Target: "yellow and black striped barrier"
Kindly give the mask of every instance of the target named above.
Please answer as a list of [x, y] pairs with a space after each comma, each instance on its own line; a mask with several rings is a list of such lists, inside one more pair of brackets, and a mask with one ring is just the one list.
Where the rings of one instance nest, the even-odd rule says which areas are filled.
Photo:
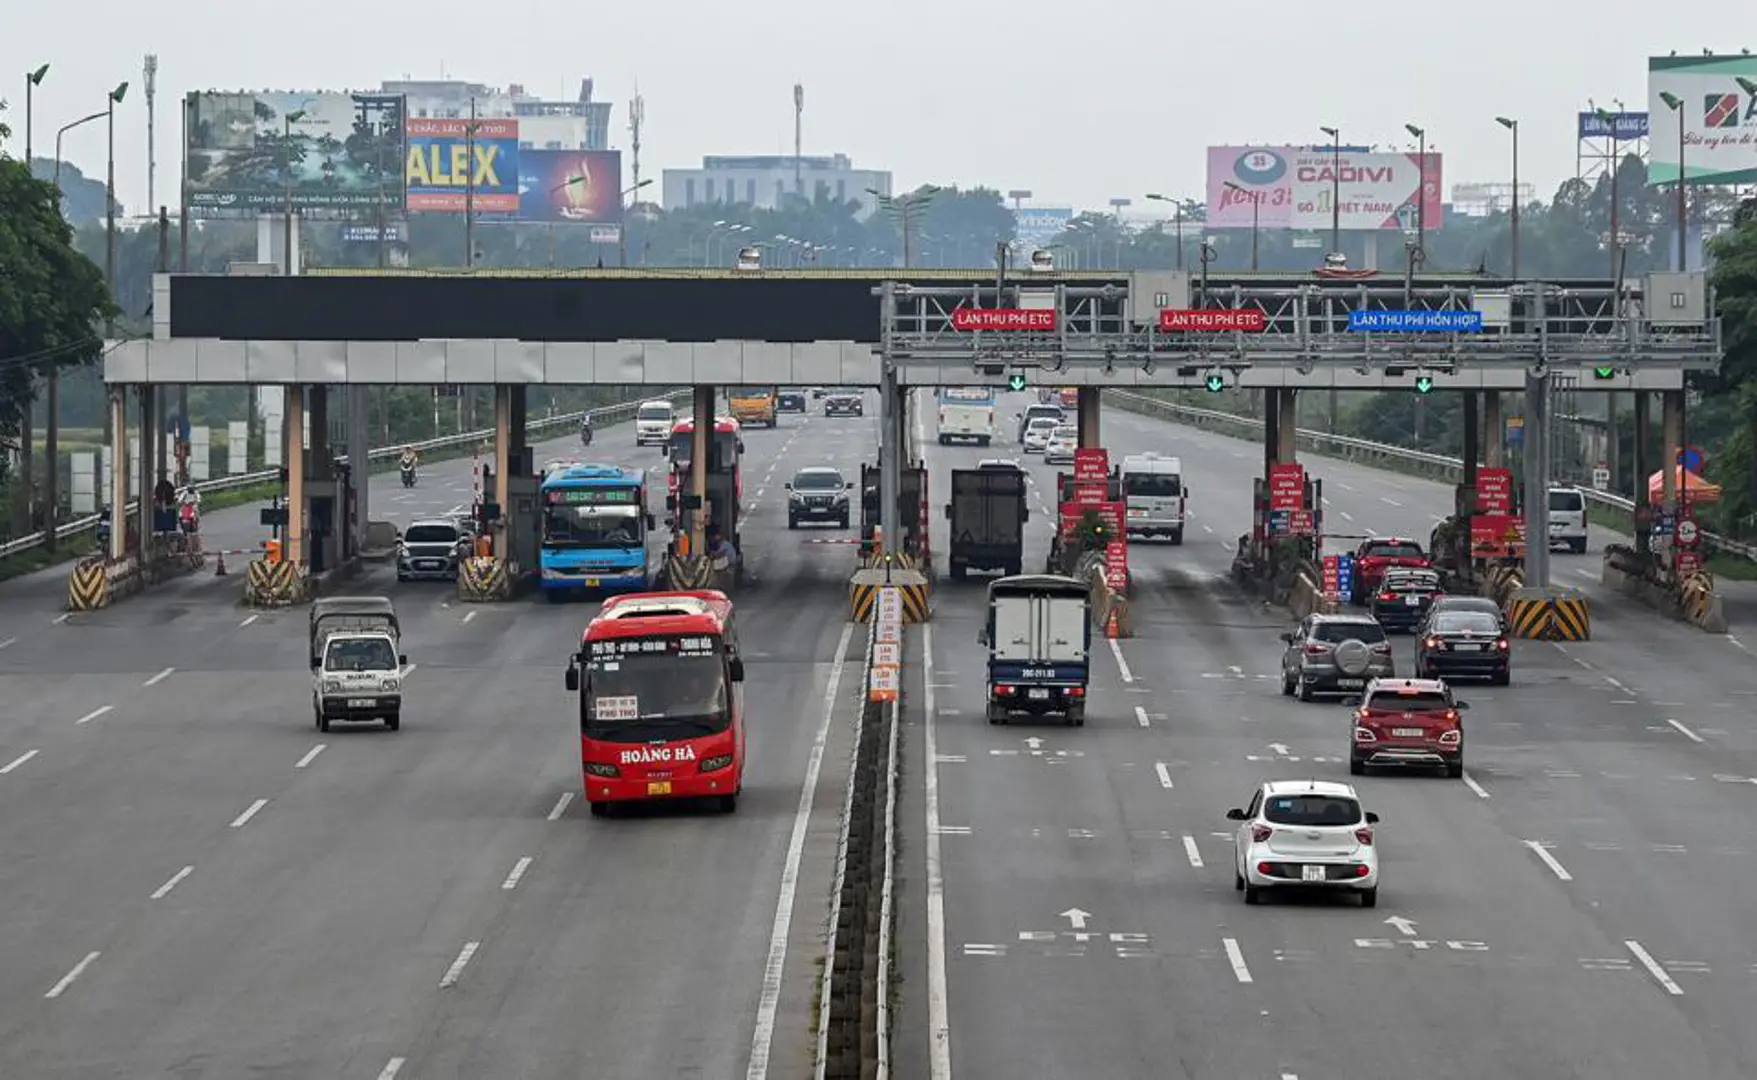
[[282, 559], [263, 559], [251, 560], [248, 566], [245, 587], [245, 601], [252, 606], [285, 606], [295, 603], [299, 598], [299, 580], [296, 565]]
[[70, 575], [69, 582], [68, 611], [90, 611], [102, 609], [110, 603], [109, 579], [106, 565], [102, 559], [91, 559], [75, 565]]
[[511, 579], [506, 563], [498, 558], [475, 556], [461, 560], [458, 567], [458, 599], [465, 602], [494, 602], [508, 599], [511, 594]]
[[903, 623], [924, 623], [932, 616], [925, 575], [914, 569], [867, 569], [857, 570], [850, 579], [850, 621], [869, 624], [873, 619], [881, 589], [888, 587], [896, 588], [901, 598]]
[[1712, 633], [1726, 633], [1727, 627], [1723, 604], [1715, 585], [1713, 575], [1707, 571], [1699, 571], [1685, 580], [1679, 592], [1680, 608], [1684, 619], [1693, 625]]
[[1573, 642], [1591, 640], [1589, 605], [1584, 595], [1577, 589], [1552, 587], [1544, 588], [1522, 588], [1513, 591], [1507, 602], [1506, 610], [1513, 635], [1522, 639]]

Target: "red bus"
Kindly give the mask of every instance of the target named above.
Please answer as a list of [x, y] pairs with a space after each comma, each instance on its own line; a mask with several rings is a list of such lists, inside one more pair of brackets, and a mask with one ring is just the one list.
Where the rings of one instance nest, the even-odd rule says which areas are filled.
[[567, 690], [578, 693], [584, 793], [594, 815], [603, 816], [612, 803], [680, 798], [711, 798], [723, 813], [734, 812], [740, 792], [746, 750], [741, 695], [736, 686], [744, 677], [731, 600], [721, 591], [703, 590], [628, 594], [608, 599], [584, 632], [580, 651], [571, 658], [566, 674]]
[[[734, 479], [734, 497], [742, 501], [742, 471], [740, 465], [743, 446], [740, 423], [728, 416], [717, 416], [713, 438], [718, 445], [710, 455], [710, 462], [719, 464], [721, 472], [732, 472]], [[668, 495], [674, 499], [691, 468], [694, 445], [694, 418], [687, 418], [674, 424], [666, 452], [671, 461], [668, 483]]]

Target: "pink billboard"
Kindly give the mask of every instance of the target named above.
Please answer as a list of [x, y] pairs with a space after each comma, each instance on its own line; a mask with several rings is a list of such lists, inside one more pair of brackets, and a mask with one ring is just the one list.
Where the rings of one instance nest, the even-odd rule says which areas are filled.
[[1251, 229], [1254, 220], [1265, 229], [1330, 230], [1333, 222], [1333, 201], [1340, 204], [1340, 229], [1350, 231], [1415, 228], [1419, 197], [1424, 206], [1425, 229], [1439, 229], [1443, 220], [1441, 154], [1429, 151], [1424, 164], [1420, 153], [1380, 153], [1343, 150], [1339, 157], [1328, 147], [1211, 147], [1208, 151], [1207, 190], [1207, 227]]

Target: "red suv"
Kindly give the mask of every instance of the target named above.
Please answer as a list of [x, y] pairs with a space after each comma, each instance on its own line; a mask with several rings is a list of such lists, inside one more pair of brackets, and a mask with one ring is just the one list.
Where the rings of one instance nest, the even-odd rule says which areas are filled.
[[1455, 700], [1447, 683], [1432, 679], [1375, 679], [1368, 685], [1353, 716], [1349, 772], [1362, 775], [1370, 765], [1441, 767], [1451, 779], [1463, 777], [1464, 751], [1461, 715], [1469, 703]]
[[1387, 569], [1394, 567], [1429, 568], [1431, 564], [1418, 541], [1396, 537], [1377, 537], [1368, 539], [1359, 546], [1353, 558], [1353, 588], [1352, 603], [1362, 606], [1368, 597], [1377, 591]]

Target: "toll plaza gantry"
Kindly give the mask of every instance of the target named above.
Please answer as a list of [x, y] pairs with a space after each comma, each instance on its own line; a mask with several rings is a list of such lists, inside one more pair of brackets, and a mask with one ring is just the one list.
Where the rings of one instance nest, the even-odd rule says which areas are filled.
[[[328, 270], [291, 277], [161, 275], [155, 279], [153, 337], [113, 344], [105, 359], [116, 462], [124, 462], [127, 390], [140, 390], [141, 420], [152, 425], [153, 386], [189, 384], [281, 386], [287, 395], [286, 556], [307, 570], [347, 557], [347, 522], [366, 522], [365, 485], [332, 467], [327, 445], [299, 453], [305, 411], [316, 443], [326, 442], [330, 387], [349, 393], [349, 446], [365, 444], [363, 386], [495, 386], [494, 502], [497, 556], [527, 570], [535, 566], [535, 476], [524, 439], [525, 391], [533, 385], [693, 386], [696, 447], [684, 516], [691, 554], [702, 552], [708, 447], [716, 386], [813, 384], [880, 389], [880, 513], [885, 537], [907, 536], [916, 515], [900, 503], [907, 393], [916, 386], [1005, 385], [1014, 374], [1079, 388], [1080, 445], [1101, 446], [1099, 403], [1102, 388], [1238, 386], [1265, 392], [1265, 466], [1294, 460], [1294, 406], [1300, 390], [1405, 390], [1420, 376], [1437, 390], [1465, 392], [1467, 472], [1479, 459], [1477, 420], [1499, 431], [1502, 393], [1524, 392], [1528, 478], [1548, 476], [1542, 433], [1552, 384], [1569, 381], [1576, 390], [1636, 392], [1636, 422], [1645, 434], [1650, 391], [1663, 394], [1667, 445], [1682, 443], [1684, 372], [1718, 367], [1720, 330], [1702, 274], [1654, 274], [1638, 281], [1507, 281], [1466, 274], [1338, 281], [1309, 274], [1194, 275], [1180, 271], [1026, 273], [1009, 280], [983, 271], [605, 269], [557, 272]], [[1529, 499], [1529, 534], [1547, 536], [1547, 499]], [[1531, 544], [1527, 582], [1546, 581], [1544, 544]], [[112, 477], [108, 504], [120, 522], [126, 486]], [[156, 475], [151, 439], [143, 441], [142, 478]], [[122, 560], [127, 529], [112, 529], [110, 556]], [[1497, 464], [1499, 439], [1487, 442], [1487, 464]]]

